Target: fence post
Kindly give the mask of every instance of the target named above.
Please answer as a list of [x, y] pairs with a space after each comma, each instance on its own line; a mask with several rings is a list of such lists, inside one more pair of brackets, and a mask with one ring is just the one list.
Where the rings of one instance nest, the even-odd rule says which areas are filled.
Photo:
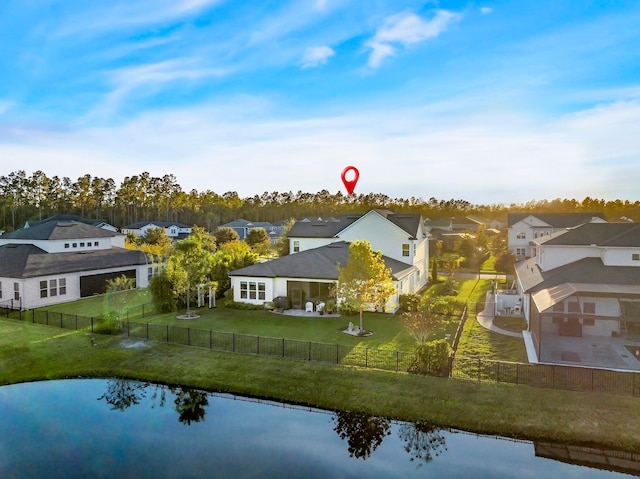
[[59, 313], [60, 315], [60, 327], [62, 330], [63, 326], [63, 313]]
[[145, 316], [145, 306], [143, 303], [142, 308], [142, 318], [146, 317]]
[[396, 374], [399, 370], [399, 352], [400, 351], [396, 350]]
[[311, 361], [311, 341], [309, 341], [308, 344], [308, 360]]
[[209, 330], [209, 346], [211, 350], [212, 348], [212, 330]]
[[49, 324], [49, 316], [48, 311], [45, 311], [45, 315], [46, 323], [47, 327]]
[[32, 312], [32, 323], [35, 323], [35, 309], [33, 309]]
[[91, 331], [93, 334], [94, 330], [94, 317], [91, 317]]
[[166, 341], [168, 344], [169, 340], [169, 325], [167, 325], [166, 328], [166, 339], [167, 337]]
[[519, 363], [516, 363], [516, 383], [517, 385], [520, 384], [519, 381]]
[[78, 330], [78, 316], [76, 313], [75, 318], [75, 329]]
[[235, 332], [233, 332], [232, 335], [232, 351], [235, 352]]
[[149, 340], [149, 323], [146, 323], [146, 339]]
[[260, 336], [256, 336], [257, 340], [257, 353], [259, 356], [260, 352]]
[[284, 359], [285, 355], [285, 338], [282, 338], [282, 356]]
[[368, 368], [368, 347], [365, 347], [365, 368]]
[[191, 345], [190, 340], [190, 329], [188, 326], [187, 331], [187, 340], [188, 338], [187, 344], [190, 346]]

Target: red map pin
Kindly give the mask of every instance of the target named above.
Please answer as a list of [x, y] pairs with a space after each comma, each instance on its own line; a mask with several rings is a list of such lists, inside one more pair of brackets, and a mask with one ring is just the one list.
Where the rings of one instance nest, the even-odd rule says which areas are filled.
[[[358, 169], [353, 166], [346, 166], [342, 172], [341, 178], [346, 189], [349, 195], [353, 194], [356, 184], [359, 178], [359, 173]], [[353, 177], [350, 179], [346, 178], [349, 172], [353, 172]]]

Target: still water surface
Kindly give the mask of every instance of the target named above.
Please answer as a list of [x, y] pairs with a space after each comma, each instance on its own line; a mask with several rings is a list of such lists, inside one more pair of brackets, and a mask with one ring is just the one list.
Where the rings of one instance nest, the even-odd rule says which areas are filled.
[[[0, 387], [0, 478], [136, 478], [159, 477], [192, 478], [208, 477], [225, 478], [406, 478], [419, 477], [442, 478], [599, 478], [632, 477], [640, 473], [640, 465], [634, 455], [609, 453], [548, 444], [536, 444], [475, 435], [459, 431], [435, 428], [426, 423], [401, 423], [359, 414], [329, 412], [182, 388], [174, 388], [123, 380], [66, 380], [24, 384]], [[548, 456], [580, 458], [581, 463], [607, 462], [608, 468], [622, 470], [628, 473], [603, 470], [553, 459]]]

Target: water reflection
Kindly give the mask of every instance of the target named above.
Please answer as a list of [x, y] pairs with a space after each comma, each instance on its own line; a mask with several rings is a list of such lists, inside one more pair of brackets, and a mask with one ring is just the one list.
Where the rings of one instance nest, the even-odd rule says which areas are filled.
[[382, 442], [385, 436], [390, 435], [390, 421], [384, 418], [376, 417], [367, 414], [354, 412], [338, 412], [333, 415], [334, 429], [342, 440], [347, 440], [349, 456], [364, 459], [368, 458], [371, 454]]
[[187, 425], [205, 420], [206, 408], [208, 404], [208, 392], [186, 387], [175, 387], [165, 386], [124, 379], [112, 379], [106, 381], [107, 391], [97, 399], [102, 400], [113, 407], [111, 409], [123, 412], [130, 407], [140, 404], [141, 400], [145, 398], [148, 390], [153, 389], [152, 398], [154, 407], [157, 403], [162, 408], [166, 401], [166, 395], [167, 391], [175, 395], [174, 404], [180, 422]]
[[181, 387], [172, 387], [114, 379], [53, 381], [0, 387], [0, 475], [1, 479], [32, 477], [84, 478], [89, 477], [177, 477], [292, 478], [319, 479], [329, 477], [408, 478], [415, 477], [480, 478], [519, 478], [557, 477], [586, 479], [620, 477], [639, 474], [640, 455], [635, 454], [579, 448], [573, 446], [515, 441], [477, 435], [435, 426], [427, 422], [404, 423], [354, 412], [333, 412]]

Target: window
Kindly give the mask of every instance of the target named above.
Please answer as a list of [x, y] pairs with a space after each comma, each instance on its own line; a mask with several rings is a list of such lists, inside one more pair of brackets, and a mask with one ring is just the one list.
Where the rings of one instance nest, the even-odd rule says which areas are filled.
[[14, 300], [20, 300], [20, 296], [19, 283], [14, 283]]
[[410, 255], [410, 244], [402, 244], [402, 256], [405, 257], [409, 257]]
[[70, 245], [69, 243], [65, 243], [64, 246], [65, 249], [67, 249], [71, 246]]
[[153, 276], [153, 267], [151, 266], [150, 265], [147, 269], [147, 274], [148, 280], [151, 280]]
[[636, 261], [640, 261], [640, 253], [633, 253], [632, 256], [632, 260]]
[[568, 305], [568, 312], [571, 313], [580, 313], [580, 306], [578, 302], [569, 302]]
[[516, 239], [526, 239], [526, 233], [524, 232], [518, 232], [516, 235]]
[[94, 246], [97, 246], [95, 247], [99, 246], [99, 242], [97, 241], [95, 241], [94, 244]]
[[595, 319], [593, 318], [583, 318], [582, 321], [583, 326], [594, 326], [595, 324]]
[[240, 281], [240, 296], [242, 299], [265, 300], [266, 298], [266, 284], [263, 282], [254, 282]]
[[298, 240], [294, 240], [293, 245], [293, 252], [299, 252], [300, 250], [300, 245]]
[[526, 249], [524, 248], [516, 248], [516, 256], [525, 256], [526, 254]]
[[66, 295], [66, 279], [64, 278], [60, 278], [58, 281], [59, 290], [58, 291], [60, 295]]
[[77, 243], [73, 243], [72, 247], [75, 248], [77, 248]]
[[595, 314], [595, 303], [593, 302], [585, 302], [583, 305], [583, 312], [586, 314]]
[[81, 242], [80, 245], [80, 247], [85, 247], [85, 243], [83, 242]]
[[553, 311], [556, 312], [564, 312], [564, 304], [561, 302], [560, 302], [553, 305]]
[[51, 279], [49, 282], [49, 295], [53, 297], [53, 296], [57, 296], [58, 292], [57, 284], [57, 280], [55, 279]]
[[45, 280], [41, 281], [40, 282], [40, 296], [41, 298], [45, 298], [48, 296], [47, 281]]
[[91, 242], [87, 242], [87, 246], [90, 247], [92, 246], [92, 243]]

